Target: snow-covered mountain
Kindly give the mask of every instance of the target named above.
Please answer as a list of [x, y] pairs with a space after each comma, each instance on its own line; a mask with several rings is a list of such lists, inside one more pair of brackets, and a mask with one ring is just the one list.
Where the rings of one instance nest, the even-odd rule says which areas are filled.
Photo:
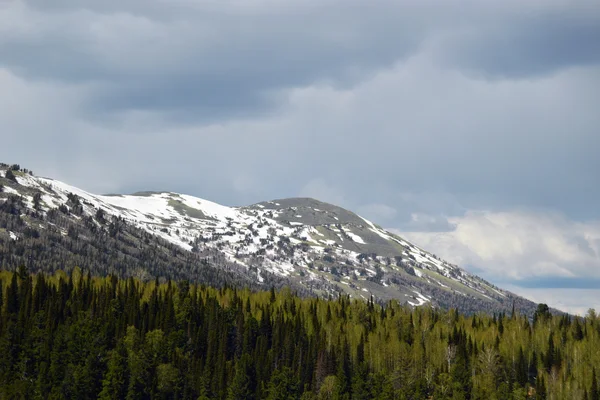
[[[229, 207], [189, 195], [166, 192], [143, 192], [127, 195], [96, 195], [59, 181], [35, 176], [22, 170], [11, 171], [13, 179], [5, 178], [10, 166], [0, 167], [1, 203], [12, 195], [20, 196], [27, 208], [43, 215], [57, 209], [76, 208], [77, 212], [72, 215], [73, 220], [88, 218], [101, 227], [99, 220], [115, 218], [192, 253], [202, 253], [209, 249], [220, 254], [259, 285], [266, 275], [275, 275], [316, 295], [346, 293], [355, 298], [368, 299], [372, 296], [379, 301], [394, 299], [416, 306], [428, 303], [448, 307], [452, 306], [467, 311], [511, 309], [513, 303], [526, 312], [533, 304], [447, 262], [348, 210], [310, 198], [294, 198], [268, 201], [244, 207]], [[0, 240], [20, 240], [19, 233], [0, 228]], [[66, 226], [62, 234], [68, 235]]]

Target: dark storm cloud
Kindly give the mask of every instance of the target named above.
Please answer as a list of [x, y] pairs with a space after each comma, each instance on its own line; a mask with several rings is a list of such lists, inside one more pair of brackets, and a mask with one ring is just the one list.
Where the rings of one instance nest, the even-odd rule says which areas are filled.
[[127, 110], [148, 110], [164, 112], [182, 121], [196, 120], [208, 122], [265, 113], [279, 104], [272, 97], [273, 92], [324, 81], [350, 88], [373, 74], [413, 55], [428, 41], [441, 40], [440, 60], [486, 76], [529, 77], [573, 66], [597, 62], [600, 54], [600, 24], [598, 8], [585, 1], [569, 8], [562, 2], [533, 3], [527, 7], [513, 1], [500, 6], [490, 2], [465, 2], [451, 7], [445, 2], [383, 2], [370, 5], [360, 1], [298, 2], [141, 2], [137, 1], [71, 2], [25, 2], [5, 17], [13, 19], [0, 40], [0, 64], [29, 79], [57, 80], [67, 83], [94, 83], [102, 87], [88, 102], [90, 118]]
[[[71, 83], [93, 82], [103, 84], [102, 90], [90, 102], [92, 108], [119, 110], [137, 109], [158, 110], [188, 110], [191, 116], [218, 113], [225, 118], [265, 109], [267, 95], [271, 92], [325, 80], [342, 86], [351, 84], [371, 73], [413, 53], [423, 36], [423, 29], [405, 17], [397, 21], [382, 7], [365, 7], [358, 2], [340, 3], [321, 6], [311, 3], [266, 4], [204, 3], [181, 3], [179, 8], [166, 4], [140, 8], [137, 2], [114, 2], [88, 8], [76, 3], [63, 2], [58, 5], [34, 4], [32, 8], [24, 7], [10, 16], [17, 21], [31, 17], [35, 26], [13, 22], [17, 28], [0, 40], [1, 64], [29, 79], [48, 79]], [[392, 36], [388, 30], [398, 21]]]
[[467, 31], [448, 41], [447, 46], [443, 49], [441, 58], [471, 73], [480, 74], [484, 77], [495, 79], [500, 78], [522, 78], [553, 73], [561, 69], [577, 65], [591, 65], [600, 63], [600, 5], [578, 7], [572, 9], [542, 10], [537, 13], [521, 15], [505, 24], [492, 24], [488, 29]]

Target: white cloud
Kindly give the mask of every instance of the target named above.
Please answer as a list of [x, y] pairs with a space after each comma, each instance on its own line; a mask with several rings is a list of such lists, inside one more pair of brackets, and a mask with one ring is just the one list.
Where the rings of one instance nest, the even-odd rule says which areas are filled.
[[487, 278], [494, 280], [511, 280], [517, 284], [519, 280], [546, 278], [600, 278], [600, 221], [578, 222], [570, 220], [557, 213], [521, 211], [501, 212], [479, 211], [471, 211], [462, 216], [449, 218], [448, 221], [456, 226], [454, 230], [447, 232], [399, 232], [410, 240], [457, 264], [474, 268]]

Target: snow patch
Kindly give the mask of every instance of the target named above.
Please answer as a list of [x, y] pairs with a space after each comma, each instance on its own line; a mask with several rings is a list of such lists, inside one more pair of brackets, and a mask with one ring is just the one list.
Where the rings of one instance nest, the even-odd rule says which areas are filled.
[[354, 242], [362, 244], [366, 244], [366, 242], [358, 235], [352, 232], [348, 231], [346, 231], [346, 233]]
[[10, 194], [17, 194], [18, 196], [19, 192], [18, 191], [10, 187], [6, 186], [4, 188], [4, 192]]
[[416, 301], [417, 299], [417, 303], [414, 303], [409, 301], [407, 302], [413, 306], [420, 306], [426, 303], [426, 302], [430, 302], [430, 300], [419, 292], [413, 290], [413, 291], [417, 296]]

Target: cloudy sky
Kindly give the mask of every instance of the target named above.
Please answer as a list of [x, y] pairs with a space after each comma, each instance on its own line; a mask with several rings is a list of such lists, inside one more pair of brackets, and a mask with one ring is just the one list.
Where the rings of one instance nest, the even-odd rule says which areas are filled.
[[600, 308], [600, 3], [596, 0], [505, 0], [408, 1], [318, 0], [70, 0], [36, 1], [0, 0], [0, 160], [32, 168], [37, 174], [60, 179], [96, 193], [168, 190], [183, 192], [230, 205], [242, 205], [273, 198], [309, 196], [345, 206], [507, 289], [566, 310], [584, 313], [591, 307]]

